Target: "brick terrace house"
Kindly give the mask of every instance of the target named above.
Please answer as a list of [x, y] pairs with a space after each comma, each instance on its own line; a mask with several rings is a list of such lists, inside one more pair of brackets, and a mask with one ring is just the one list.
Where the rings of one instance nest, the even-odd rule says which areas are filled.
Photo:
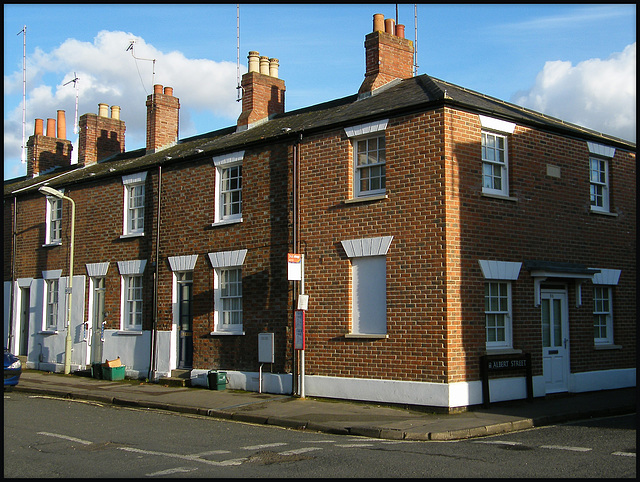
[[[303, 289], [309, 299], [305, 312], [304, 393], [313, 396], [455, 408], [482, 403], [481, 356], [530, 357], [534, 396], [636, 386], [636, 175], [635, 144], [558, 120], [425, 75], [413, 76], [413, 44], [393, 21], [376, 14], [373, 31], [365, 37], [366, 78], [355, 95], [285, 113], [285, 82], [278, 78], [278, 60], [249, 52], [249, 71], [243, 77], [242, 111], [236, 126], [179, 140], [179, 103], [171, 88], [158, 85], [147, 99], [147, 146], [128, 153], [124, 147], [125, 127], [116, 106], [80, 118], [79, 165], [70, 165], [70, 142], [52, 125], [44, 136], [41, 120], [29, 141], [28, 176], [4, 182], [5, 345], [27, 358], [28, 368], [61, 371], [63, 363], [70, 239], [70, 202], [37, 192], [43, 184], [61, 191], [76, 202], [71, 370], [120, 356], [129, 376], [157, 380], [184, 369], [194, 385], [205, 385], [208, 370], [226, 370], [230, 387], [257, 391], [263, 363], [262, 390], [274, 393], [299, 392], [299, 353], [294, 345], [294, 312]], [[489, 382], [491, 401], [524, 398], [527, 384], [523, 371], [492, 372]], [[304, 254], [304, 282], [287, 280], [287, 253]], [[264, 364], [258, 355], [258, 334], [273, 333], [274, 362]]]

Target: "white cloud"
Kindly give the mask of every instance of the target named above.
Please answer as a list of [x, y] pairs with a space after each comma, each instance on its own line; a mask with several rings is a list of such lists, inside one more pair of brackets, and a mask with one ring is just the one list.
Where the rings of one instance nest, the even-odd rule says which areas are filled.
[[563, 120], [607, 134], [635, 142], [636, 138], [636, 43], [634, 42], [621, 52], [615, 53], [605, 60], [591, 59], [581, 62], [574, 66], [570, 61], [548, 61], [538, 75], [532, 88], [515, 96], [514, 103]]
[[[100, 31], [90, 43], [70, 38], [49, 53], [37, 48], [27, 59], [27, 100], [26, 137], [32, 135], [35, 118], [55, 118], [57, 109], [65, 110], [67, 122], [67, 138], [74, 141], [73, 127], [76, 94], [73, 83], [64, 86], [77, 75], [79, 96], [78, 117], [88, 112], [97, 113], [99, 103], [121, 106], [121, 118], [126, 124], [126, 150], [144, 147], [146, 132], [146, 97], [153, 92], [152, 83], [173, 87], [175, 96], [180, 99], [180, 138], [198, 134], [192, 118], [205, 112], [218, 122], [210, 130], [234, 124], [240, 112], [240, 105], [236, 102], [237, 68], [235, 62], [217, 62], [206, 59], [189, 59], [179, 52], [161, 52], [135, 35], [120, 31]], [[22, 139], [22, 103], [9, 112], [5, 111], [4, 153], [5, 161], [20, 159]], [[5, 95], [22, 95], [22, 70], [4, 76]], [[134, 51], [136, 58], [155, 59], [155, 76], [153, 62], [135, 59], [127, 49], [131, 40], [135, 40]]]

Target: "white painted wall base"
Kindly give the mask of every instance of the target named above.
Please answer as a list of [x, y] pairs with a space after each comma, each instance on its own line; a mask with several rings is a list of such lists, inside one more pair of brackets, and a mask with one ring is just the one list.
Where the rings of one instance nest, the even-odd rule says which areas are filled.
[[[248, 391], [259, 391], [259, 372], [246, 372], [230, 370], [217, 370], [227, 372], [227, 388]], [[262, 392], [274, 394], [292, 394], [292, 388], [293, 376], [289, 374], [262, 373]], [[191, 370], [191, 382], [192, 386], [197, 386], [208, 387], [207, 375], [210, 370], [196, 369]]]

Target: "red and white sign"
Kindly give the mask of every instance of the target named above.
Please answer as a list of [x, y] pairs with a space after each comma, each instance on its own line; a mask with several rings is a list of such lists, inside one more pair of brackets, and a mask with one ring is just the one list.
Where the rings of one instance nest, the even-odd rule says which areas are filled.
[[300, 254], [288, 253], [287, 257], [288, 267], [288, 281], [298, 281], [302, 280], [302, 255]]

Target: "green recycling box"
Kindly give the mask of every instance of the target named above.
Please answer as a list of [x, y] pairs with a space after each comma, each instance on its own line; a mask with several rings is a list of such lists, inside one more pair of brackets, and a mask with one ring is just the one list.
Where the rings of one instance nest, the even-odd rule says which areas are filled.
[[208, 380], [209, 389], [214, 390], [226, 390], [226, 372], [213, 371], [209, 371], [207, 376]]
[[125, 376], [125, 365], [115, 367], [108, 367], [102, 366], [102, 378], [106, 380], [124, 380]]

